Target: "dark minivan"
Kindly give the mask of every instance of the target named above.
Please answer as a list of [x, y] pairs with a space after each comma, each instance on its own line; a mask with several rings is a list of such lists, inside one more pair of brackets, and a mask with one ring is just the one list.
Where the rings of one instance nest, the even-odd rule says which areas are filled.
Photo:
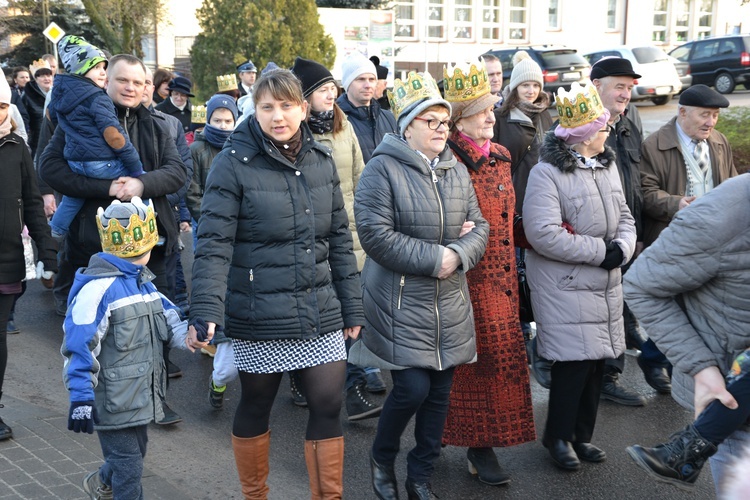
[[486, 53], [497, 56], [502, 64], [503, 71], [504, 87], [509, 83], [513, 67], [512, 58], [518, 50], [526, 50], [533, 60], [538, 63], [542, 70], [544, 82], [544, 90], [550, 92], [553, 96], [560, 87], [569, 90], [572, 83], [576, 81], [582, 84], [590, 77], [590, 63], [578, 53], [576, 49], [552, 45], [539, 46], [519, 47], [491, 50]]
[[732, 92], [737, 84], [744, 84], [745, 88], [750, 88], [750, 35], [725, 35], [689, 42], [672, 50], [669, 55], [681, 61], [689, 63], [692, 77], [692, 84], [703, 84], [714, 87], [719, 93], [728, 94]]

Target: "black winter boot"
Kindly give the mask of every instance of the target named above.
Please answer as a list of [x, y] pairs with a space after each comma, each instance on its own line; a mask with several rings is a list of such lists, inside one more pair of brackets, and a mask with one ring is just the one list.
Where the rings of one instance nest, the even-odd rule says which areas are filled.
[[[0, 441], [6, 440], [12, 438], [13, 434], [11, 429], [8, 425], [3, 422], [2, 418], [0, 418]], [[2, 392], [0, 392], [0, 399], [2, 399]], [[0, 404], [0, 408], [4, 408], [2, 404]]]
[[603, 382], [601, 390], [601, 398], [626, 406], [643, 406], [647, 403], [646, 398], [622, 385], [619, 380], [619, 374], [616, 370], [609, 367], [605, 367], [605, 372], [603, 376]]
[[636, 462], [643, 469], [656, 480], [674, 485], [681, 489], [691, 491], [707, 459], [717, 452], [717, 447], [703, 438], [692, 424], [670, 436], [669, 441], [652, 448], [644, 448], [638, 445], [628, 447], [627, 452]]

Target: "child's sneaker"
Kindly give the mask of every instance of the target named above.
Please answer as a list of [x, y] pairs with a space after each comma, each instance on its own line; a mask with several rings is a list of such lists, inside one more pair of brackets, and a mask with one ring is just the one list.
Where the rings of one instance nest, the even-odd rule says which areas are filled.
[[97, 470], [86, 475], [83, 480], [83, 488], [91, 500], [113, 500], [113, 494], [112, 489], [101, 481], [101, 480], [98, 468]]
[[224, 396], [226, 389], [226, 385], [218, 387], [214, 384], [212, 377], [209, 384], [209, 401], [211, 405], [214, 409], [223, 409]]

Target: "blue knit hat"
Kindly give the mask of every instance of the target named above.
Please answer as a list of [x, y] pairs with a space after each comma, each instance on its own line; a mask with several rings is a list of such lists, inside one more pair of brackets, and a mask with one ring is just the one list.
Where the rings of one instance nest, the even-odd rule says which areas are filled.
[[230, 96], [222, 94], [214, 94], [209, 100], [206, 105], [206, 119], [209, 123], [212, 113], [219, 108], [224, 108], [229, 110], [232, 114], [235, 122], [237, 121], [238, 115], [238, 108], [234, 99]]

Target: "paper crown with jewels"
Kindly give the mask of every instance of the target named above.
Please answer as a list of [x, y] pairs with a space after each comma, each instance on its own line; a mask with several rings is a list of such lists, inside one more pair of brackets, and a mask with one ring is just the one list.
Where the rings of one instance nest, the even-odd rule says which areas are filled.
[[238, 89], [237, 79], [235, 74], [229, 74], [225, 75], [217, 76], [216, 79], [217, 79], [218, 91], [221, 92], [229, 91]]
[[192, 107], [191, 114], [191, 123], [200, 124], [205, 124], [207, 121], [207, 106], [202, 106], [197, 105]]
[[51, 69], [50, 65], [46, 60], [42, 59], [34, 60], [29, 67], [30, 72], [33, 77], [37, 71], [41, 69]]
[[560, 125], [564, 128], [573, 128], [582, 126], [592, 122], [598, 118], [604, 111], [603, 105], [596, 89], [589, 81], [586, 86], [582, 87], [578, 82], [574, 82], [571, 86], [571, 91], [565, 91], [562, 87], [558, 92], [556, 99], [556, 104]]
[[434, 99], [443, 100], [436, 82], [432, 76], [427, 72], [420, 74], [410, 71], [405, 82], [400, 79], [395, 79], [393, 91], [388, 91], [388, 99], [390, 103], [393, 114], [397, 120], [403, 112], [414, 104], [426, 99]]
[[444, 76], [443, 84], [444, 86], [445, 99], [452, 103], [458, 103], [466, 101], [470, 101], [482, 96], [490, 93], [491, 89], [487, 70], [482, 62], [478, 66], [473, 63], [469, 66], [465, 63], [463, 66], [455, 65], [445, 66], [443, 70]]
[[[134, 196], [129, 203], [122, 203], [116, 200], [105, 210], [99, 206], [96, 217], [102, 249], [106, 253], [123, 258], [137, 257], [152, 249], [157, 243], [159, 238], [156, 221], [156, 217], [151, 200], [147, 206], [139, 197]], [[123, 220], [127, 220], [127, 225], [123, 226]]]

